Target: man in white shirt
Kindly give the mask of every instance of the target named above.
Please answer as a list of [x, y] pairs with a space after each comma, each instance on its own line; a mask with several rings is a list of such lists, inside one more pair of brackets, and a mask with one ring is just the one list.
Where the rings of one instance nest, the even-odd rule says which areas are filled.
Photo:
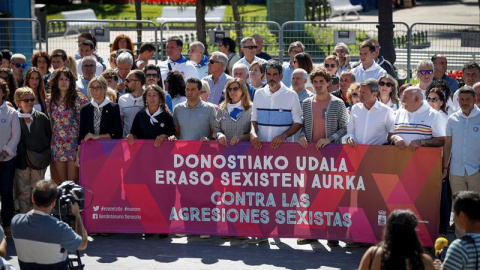
[[394, 126], [391, 127], [388, 139], [390, 143], [401, 149], [408, 148], [413, 151], [420, 147], [443, 147], [445, 140], [445, 124], [439, 112], [432, 108], [426, 103], [423, 102], [422, 90], [416, 86], [411, 86], [406, 89], [402, 96], [402, 100], [403, 107], [396, 111]]
[[123, 139], [129, 134], [136, 114], [144, 107], [143, 97], [143, 86], [146, 80], [145, 76], [143, 72], [139, 70], [132, 70], [127, 76], [125, 80], [125, 86], [128, 93], [123, 95], [119, 99], [118, 104], [120, 108], [120, 113], [122, 120], [123, 124]]
[[167, 41], [166, 50], [168, 58], [166, 61], [163, 61], [158, 64], [162, 74], [162, 78], [166, 78], [169, 71], [174, 70], [178, 70], [183, 76], [185, 81], [192, 77], [197, 79], [199, 76], [197, 70], [193, 64], [189, 61], [181, 54], [183, 46], [183, 40], [177, 36], [172, 36]]
[[360, 48], [360, 58], [361, 64], [357, 67], [351, 70], [355, 76], [356, 82], [361, 82], [366, 79], [372, 78], [377, 80], [384, 75], [388, 73], [374, 61], [373, 53], [375, 52], [375, 45], [370, 42], [366, 41], [361, 43]]
[[79, 78], [77, 79], [76, 84], [77, 87], [87, 98], [91, 98], [88, 94], [88, 90], [87, 88], [90, 81], [96, 74], [95, 75], [96, 60], [91, 56], [87, 56], [83, 58], [81, 62], [81, 66], [80, 70], [82, 71], [82, 74], [79, 74]]
[[360, 93], [359, 97], [361, 102], [354, 105], [351, 110], [349, 122], [347, 128], [346, 143], [350, 146], [354, 147], [358, 144], [377, 145], [382, 145], [387, 143], [387, 136], [391, 127], [394, 123], [394, 117], [393, 110], [378, 100], [379, 90], [377, 80], [371, 79], [367, 79], [361, 83]]
[[194, 65], [197, 70], [198, 74], [198, 78], [201, 79], [207, 76], [208, 74], [208, 66], [209, 58], [205, 55], [204, 54], [205, 48], [204, 44], [199, 41], [195, 41], [189, 44], [189, 54], [190, 62]]

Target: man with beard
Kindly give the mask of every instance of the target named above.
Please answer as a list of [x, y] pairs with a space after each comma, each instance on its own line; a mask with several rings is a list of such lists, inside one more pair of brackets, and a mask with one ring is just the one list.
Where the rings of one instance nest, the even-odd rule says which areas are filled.
[[141, 70], [133, 70], [126, 77], [124, 85], [126, 89], [127, 94], [121, 96], [118, 103], [120, 107], [120, 114], [122, 119], [123, 125], [123, 137], [125, 138], [130, 132], [131, 127], [136, 114], [144, 107], [143, 96], [143, 86], [146, 80], [145, 75]]

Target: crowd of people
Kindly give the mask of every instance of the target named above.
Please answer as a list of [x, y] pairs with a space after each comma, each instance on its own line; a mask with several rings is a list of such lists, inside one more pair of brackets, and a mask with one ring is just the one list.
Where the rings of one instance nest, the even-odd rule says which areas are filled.
[[[439, 54], [419, 62], [416, 71], [418, 84], [401, 84], [394, 66], [380, 55], [381, 48], [375, 39], [363, 41], [359, 46], [360, 60], [352, 64], [348, 45], [338, 43], [332, 55], [326, 57], [322, 64], [315, 63], [300, 41], [293, 42], [288, 49], [289, 60], [282, 64], [263, 51], [261, 36], [244, 37], [239, 44], [243, 57], [236, 53], [236, 43], [228, 37], [221, 40], [216, 51], [206, 57], [204, 43], [190, 42], [188, 49], [189, 60], [182, 53], [184, 43], [180, 37], [170, 37], [166, 42], [167, 60], [155, 65], [150, 61], [155, 53], [155, 46], [146, 42], [136, 52], [130, 37], [122, 34], [114, 40], [107, 62], [97, 53], [95, 37], [88, 33], [78, 35], [78, 51], [73, 57], [61, 49], [54, 49], [51, 54], [41, 51], [34, 53], [29, 63], [24, 55], [3, 50], [0, 71], [0, 173], [1, 217], [6, 236], [11, 234], [10, 224], [15, 212], [14, 199], [18, 202], [18, 210], [24, 214], [32, 209], [31, 192], [50, 166], [52, 178], [58, 184], [68, 180], [78, 181], [79, 153], [82, 141], [102, 139], [126, 139], [130, 145], [137, 139], [151, 139], [156, 148], [164, 141], [185, 140], [217, 141], [223, 145], [234, 145], [241, 141], [248, 141], [258, 149], [268, 142], [273, 150], [285, 142], [296, 142], [306, 148], [311, 142], [318, 150], [330, 144], [344, 144], [354, 147], [359, 144], [376, 145], [389, 145], [413, 151], [420, 147], [444, 147], [443, 162], [441, 220], [439, 235], [446, 235], [450, 219], [451, 192], [468, 191], [480, 192], [480, 145], [476, 142], [480, 137], [480, 118], [478, 98], [480, 94], [480, 66], [474, 62], [465, 63], [463, 70], [465, 86], [459, 87], [457, 81], [447, 76], [447, 58]], [[369, 252], [370, 267], [398, 259], [388, 250], [393, 246], [387, 244]], [[390, 220], [401, 219], [401, 223], [414, 230], [417, 222], [410, 212], [403, 211], [391, 216]], [[412, 266], [431, 263], [420, 255], [420, 248], [415, 248], [415, 257], [410, 257]], [[317, 239], [299, 239], [298, 243], [308, 243]], [[462, 238], [461, 226], [457, 231], [457, 237]], [[331, 240], [328, 245], [338, 245], [338, 241]], [[387, 233], [396, 233], [393, 226]], [[266, 240], [257, 238], [254, 243]], [[352, 247], [359, 243], [348, 243]]]

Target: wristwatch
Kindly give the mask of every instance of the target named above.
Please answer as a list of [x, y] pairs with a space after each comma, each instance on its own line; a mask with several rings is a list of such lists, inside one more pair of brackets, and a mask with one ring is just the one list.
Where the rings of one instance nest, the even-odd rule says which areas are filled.
[[335, 140], [335, 137], [334, 139], [333, 135], [329, 136], [328, 139], [332, 142], [336, 141]]

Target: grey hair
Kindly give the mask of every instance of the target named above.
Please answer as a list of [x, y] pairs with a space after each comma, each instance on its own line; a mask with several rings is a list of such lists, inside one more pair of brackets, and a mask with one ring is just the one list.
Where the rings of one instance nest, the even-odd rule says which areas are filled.
[[223, 71], [225, 71], [227, 67], [228, 59], [228, 58], [224, 53], [217, 51], [216, 51], [211, 54], [211, 58], [213, 56], [217, 56], [217, 60], [223, 64]]
[[335, 47], [335, 49], [338, 47], [340, 47], [346, 50], [346, 53], [349, 54], [349, 50], [347, 45], [345, 43], [341, 42], [339, 43], [337, 43]]
[[355, 82], [356, 78], [354, 73], [348, 70], [344, 70], [340, 75], [339, 77], [342, 77], [342, 75], [349, 75], [351, 77], [351, 81], [354, 82]]
[[421, 89], [417, 86], [411, 86], [407, 88], [406, 88], [404, 92], [405, 94], [405, 91], [410, 91], [416, 96], [420, 97], [420, 99], [423, 99], [423, 94]]
[[308, 80], [309, 75], [304, 69], [298, 68], [296, 69], [292, 72], [292, 75], [296, 73], [301, 73], [303, 75], [304, 79], [307, 79]]
[[300, 41], [296, 41], [292, 43], [289, 46], [288, 50], [289, 54], [295, 47], [300, 47], [302, 48], [302, 52], [305, 51], [305, 46]]
[[127, 63], [133, 65], [133, 58], [131, 54], [127, 52], [123, 52], [117, 57], [116, 61], [117, 65], [121, 63]]
[[232, 68], [232, 74], [234, 73], [236, 69], [242, 69], [242, 67], [247, 75], [249, 73], [249, 69], [248, 68], [245, 64], [241, 63], [236, 63]]
[[[92, 78], [88, 84], [87, 89], [88, 94], [91, 98], [91, 91], [90, 93], [91, 84], [96, 81], [97, 82], [98, 82], [103, 90], [107, 90], [108, 86], [108, 84], [106, 80], [103, 76], [96, 76]], [[106, 96], [106, 92], [108, 91], [105, 91], [103, 97], [105, 98]]]
[[95, 58], [91, 56], [87, 56], [83, 57], [81, 61], [82, 61], [82, 67], [86, 61], [90, 61], [95, 63], [96, 65], [96, 61], [97, 62]]
[[189, 47], [195, 46], [202, 49], [203, 53], [205, 51], [205, 47], [203, 43], [199, 41], [195, 41], [191, 43], [190, 43]]
[[377, 80], [370, 78], [371, 79], [367, 79], [361, 82], [360, 85], [361, 87], [368, 86], [370, 90], [370, 92], [375, 93], [373, 92], [379, 93], [379, 89]]
[[425, 66], [426, 65], [430, 66], [432, 70], [434, 70], [434, 66], [432, 61], [428, 60], [422, 60], [418, 62], [417, 66], [417, 70], [419, 70], [421, 66]]
[[242, 49], [244, 47], [247, 41], [251, 41], [255, 44], [256, 44], [255, 40], [251, 37], [245, 37], [241, 40], [240, 44]]

